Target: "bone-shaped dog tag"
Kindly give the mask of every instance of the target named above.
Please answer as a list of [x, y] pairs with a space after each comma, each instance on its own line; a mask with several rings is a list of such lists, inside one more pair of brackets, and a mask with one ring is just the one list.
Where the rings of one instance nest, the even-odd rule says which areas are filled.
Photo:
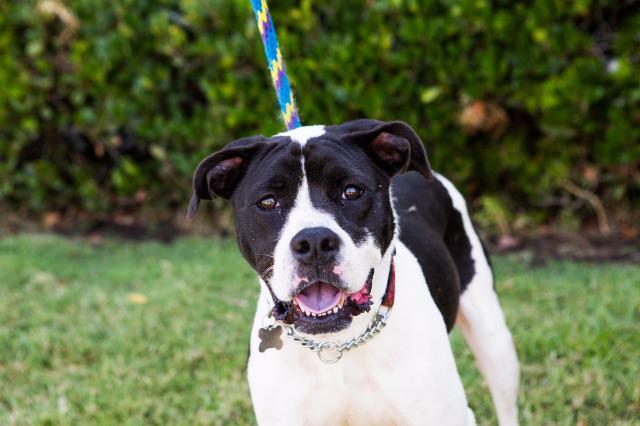
[[282, 348], [283, 344], [281, 337], [282, 331], [282, 327], [276, 326], [277, 327], [263, 328], [259, 328], [259, 335], [260, 343], [258, 348], [261, 353], [265, 352], [267, 349], [272, 348], [279, 350]]

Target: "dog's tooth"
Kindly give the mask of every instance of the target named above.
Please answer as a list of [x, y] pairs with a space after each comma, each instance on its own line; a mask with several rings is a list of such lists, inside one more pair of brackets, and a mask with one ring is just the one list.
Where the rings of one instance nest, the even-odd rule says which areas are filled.
[[333, 313], [337, 313], [338, 311], [338, 307], [337, 306], [333, 308]]
[[312, 316], [315, 317], [318, 315], [316, 313], [312, 313]]
[[292, 303], [297, 306], [298, 304], [297, 299], [293, 299]]

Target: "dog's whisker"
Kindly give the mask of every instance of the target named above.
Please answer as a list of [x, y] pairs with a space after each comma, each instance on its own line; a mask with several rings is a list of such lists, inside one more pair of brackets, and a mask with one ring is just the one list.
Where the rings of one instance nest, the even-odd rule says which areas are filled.
[[260, 253], [256, 254], [256, 256], [263, 256], [265, 257], [276, 258], [272, 255], [268, 254], [258, 254]]
[[270, 273], [273, 269], [273, 266], [271, 266], [266, 269], [266, 270], [259, 274], [260, 278], [265, 279], [266, 279], [266, 275]]

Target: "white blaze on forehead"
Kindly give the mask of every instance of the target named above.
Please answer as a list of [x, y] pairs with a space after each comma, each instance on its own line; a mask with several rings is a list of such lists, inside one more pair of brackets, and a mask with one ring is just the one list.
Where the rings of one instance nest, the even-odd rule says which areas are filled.
[[312, 126], [305, 126], [277, 134], [276, 136], [287, 136], [302, 146], [304, 146], [309, 139], [321, 136], [325, 133], [325, 125], [314, 125]]

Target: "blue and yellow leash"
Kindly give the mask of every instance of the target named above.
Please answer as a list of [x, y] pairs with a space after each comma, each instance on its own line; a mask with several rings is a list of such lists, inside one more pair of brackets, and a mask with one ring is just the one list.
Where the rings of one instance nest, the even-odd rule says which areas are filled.
[[273, 22], [268, 7], [266, 0], [251, 0], [258, 27], [264, 46], [265, 54], [273, 83], [287, 130], [295, 129], [301, 126], [300, 120], [297, 109], [294, 97], [286, 71], [284, 61], [279, 46]]

